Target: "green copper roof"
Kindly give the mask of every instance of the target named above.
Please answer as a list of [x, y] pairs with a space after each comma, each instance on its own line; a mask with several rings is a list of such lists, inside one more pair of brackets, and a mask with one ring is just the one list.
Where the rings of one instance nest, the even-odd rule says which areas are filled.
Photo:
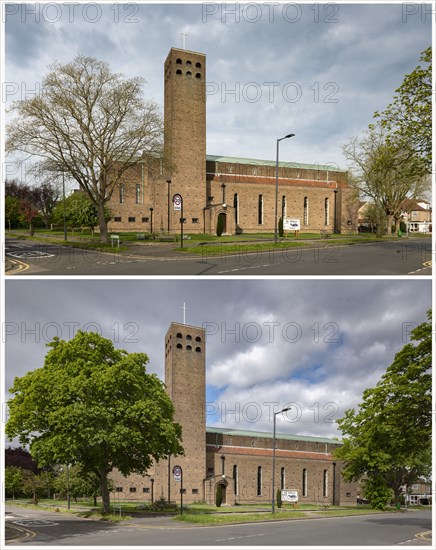
[[[243, 436], [261, 438], [268, 438], [272, 440], [273, 434], [268, 432], [261, 432], [245, 430], [227, 429], [216, 427], [206, 427], [206, 433], [234, 436]], [[336, 444], [342, 443], [336, 439], [327, 438], [311, 436], [306, 436], [276, 433], [276, 437], [280, 439], [288, 440], [312, 442]]]
[[[211, 161], [225, 163], [245, 164], [249, 165], [268, 166], [276, 167], [276, 161], [233, 157], [223, 156], [206, 155], [206, 160]], [[279, 162], [279, 166], [282, 167], [307, 169], [332, 171], [341, 172], [346, 172], [346, 170], [339, 169], [332, 165], [309, 164], [288, 162]]]

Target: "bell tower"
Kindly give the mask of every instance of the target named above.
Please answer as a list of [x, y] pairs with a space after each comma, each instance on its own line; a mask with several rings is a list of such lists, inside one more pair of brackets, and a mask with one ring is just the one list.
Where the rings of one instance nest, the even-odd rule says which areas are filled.
[[[203, 209], [206, 204], [206, 98], [205, 90], [206, 74], [206, 55], [182, 49], [171, 48], [164, 65], [165, 76], [164, 111], [165, 156], [170, 165], [171, 181], [168, 195], [171, 200], [174, 193], [182, 194], [186, 232], [203, 232]], [[177, 232], [180, 227], [180, 213], [174, 211], [170, 204], [170, 229]]]
[[187, 503], [203, 499], [203, 481], [206, 469], [206, 433], [205, 410], [206, 406], [205, 391], [205, 329], [173, 322], [168, 329], [165, 339], [165, 382], [168, 393], [173, 403], [175, 410], [174, 420], [182, 426], [182, 445], [185, 452], [185, 456], [171, 457], [169, 468], [166, 460], [166, 468], [170, 475], [168, 486], [171, 500], [179, 500], [180, 483], [173, 481], [172, 469], [175, 464], [180, 465], [183, 470], [183, 485], [185, 490], [184, 499]]

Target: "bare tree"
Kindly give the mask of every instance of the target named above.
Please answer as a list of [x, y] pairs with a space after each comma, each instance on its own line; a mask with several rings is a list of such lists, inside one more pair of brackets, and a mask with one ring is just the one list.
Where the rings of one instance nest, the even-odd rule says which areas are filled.
[[105, 217], [105, 206], [128, 170], [139, 162], [146, 162], [163, 154], [163, 124], [160, 110], [155, 102], [143, 100], [142, 95], [142, 78], [125, 79], [122, 75], [112, 73], [107, 63], [94, 58], [79, 55], [70, 63], [63, 65], [54, 63], [42, 82], [40, 96], [15, 102], [11, 108], [18, 115], [8, 126], [6, 148], [8, 152], [20, 152], [39, 157], [47, 170], [64, 174], [75, 180], [95, 205], [98, 211], [101, 242], [107, 242], [107, 221]]
[[365, 133], [364, 137], [360, 139], [353, 137], [348, 144], [343, 147], [344, 154], [348, 160], [352, 162], [354, 175], [352, 185], [361, 192], [361, 196], [372, 198], [376, 206], [382, 208], [386, 216], [386, 224], [387, 232], [391, 234], [393, 222], [399, 227], [402, 204], [405, 198], [416, 198], [422, 193], [427, 184], [422, 160], [411, 151], [404, 148], [387, 139], [386, 132], [379, 126], [373, 125]]

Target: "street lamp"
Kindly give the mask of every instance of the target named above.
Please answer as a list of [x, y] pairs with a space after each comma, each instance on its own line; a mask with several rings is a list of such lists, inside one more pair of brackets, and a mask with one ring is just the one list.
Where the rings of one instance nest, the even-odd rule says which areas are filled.
[[291, 407], [287, 407], [278, 412], [274, 413], [273, 424], [273, 448], [272, 471], [272, 497], [271, 501], [272, 505], [272, 513], [275, 513], [275, 461], [276, 439], [276, 416], [291, 409]]
[[282, 140], [296, 136], [293, 134], [289, 134], [284, 137], [277, 139], [276, 152], [276, 180], [275, 203], [275, 212], [274, 235], [274, 243], [277, 243], [278, 223], [278, 175], [279, 153], [279, 144]]

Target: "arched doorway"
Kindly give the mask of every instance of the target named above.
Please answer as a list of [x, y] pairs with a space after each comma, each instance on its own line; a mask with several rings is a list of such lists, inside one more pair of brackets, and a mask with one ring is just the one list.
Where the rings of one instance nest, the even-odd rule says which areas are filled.
[[217, 235], [226, 234], [227, 232], [227, 215], [225, 212], [221, 212], [218, 216], [217, 221]]
[[219, 487], [221, 487], [221, 494], [222, 496], [221, 505], [226, 504], [227, 504], [227, 488], [228, 482], [221, 478], [215, 486], [215, 495], [218, 488]]

